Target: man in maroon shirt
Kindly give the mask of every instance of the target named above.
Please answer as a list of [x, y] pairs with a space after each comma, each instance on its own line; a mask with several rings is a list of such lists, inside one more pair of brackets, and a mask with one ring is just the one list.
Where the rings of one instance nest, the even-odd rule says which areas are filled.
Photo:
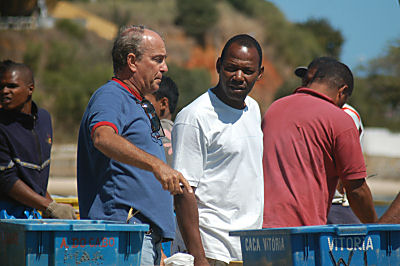
[[341, 179], [346, 190], [350, 205], [361, 221], [365, 223], [372, 223], [377, 221], [370, 190], [365, 180], [366, 170], [357, 131], [351, 118], [344, 112], [340, 108], [346, 101], [353, 91], [353, 77], [349, 67], [335, 60], [327, 60], [315, 72], [311, 73], [308, 83], [296, 90], [294, 94], [275, 101], [269, 108], [265, 115], [263, 123], [264, 143], [264, 159], [263, 157], [265, 195], [263, 227], [281, 227], [326, 224], [327, 216], [338, 180]]

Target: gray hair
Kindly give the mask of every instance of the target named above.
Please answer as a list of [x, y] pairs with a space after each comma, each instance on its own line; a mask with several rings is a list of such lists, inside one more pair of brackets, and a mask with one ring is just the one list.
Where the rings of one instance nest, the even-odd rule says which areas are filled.
[[113, 62], [114, 74], [117, 74], [121, 69], [127, 65], [127, 54], [132, 53], [136, 55], [137, 60], [140, 60], [143, 54], [143, 47], [141, 47], [144, 31], [146, 27], [142, 25], [137, 26], [135, 25], [128, 26], [122, 27], [114, 43], [112, 51], [112, 58]]

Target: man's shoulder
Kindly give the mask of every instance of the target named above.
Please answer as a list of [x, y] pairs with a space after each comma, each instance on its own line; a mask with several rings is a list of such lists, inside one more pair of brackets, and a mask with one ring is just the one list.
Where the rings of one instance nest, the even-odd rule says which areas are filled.
[[256, 100], [249, 96], [247, 96], [245, 100], [246, 105], [248, 106], [250, 110], [255, 110], [259, 112], [260, 112], [260, 110], [258, 102]]
[[112, 94], [119, 94], [122, 90], [123, 92], [123, 88], [119, 86], [116, 82], [110, 81], [107, 82], [96, 89], [93, 95]]
[[38, 108], [38, 113], [39, 117], [41, 117], [50, 119], [51, 117], [50, 113], [45, 109], [43, 108]]
[[89, 106], [92, 106], [94, 104], [99, 104], [115, 105], [120, 106], [124, 103], [128, 101], [130, 101], [130, 93], [121, 86], [115, 82], [113, 81], [108, 81], [108, 82], [99, 87], [93, 94], [89, 102]]
[[192, 102], [185, 107], [178, 113], [174, 122], [174, 125], [191, 125], [195, 127], [201, 127], [201, 125], [207, 124], [210, 120], [210, 115], [213, 109], [210, 98], [209, 91], [204, 93], [197, 98]]
[[209, 92], [207, 91], [198, 97], [182, 109], [178, 114], [179, 115], [183, 115], [183, 114], [191, 116], [197, 116], [203, 114], [202, 110], [204, 110], [208, 109], [212, 106], [211, 103]]

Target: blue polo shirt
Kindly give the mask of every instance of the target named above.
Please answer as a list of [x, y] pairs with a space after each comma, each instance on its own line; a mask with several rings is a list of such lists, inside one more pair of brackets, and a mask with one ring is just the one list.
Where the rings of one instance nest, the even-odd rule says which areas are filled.
[[138, 217], [141, 222], [150, 224], [163, 238], [174, 238], [175, 228], [173, 213], [173, 204], [172, 197], [169, 192], [164, 190], [159, 182], [151, 172], [126, 164], [111, 159], [95, 148], [91, 137], [96, 127], [106, 125], [113, 127], [116, 132], [142, 150], [159, 158], [165, 162], [165, 155], [161, 139], [157, 138], [152, 132], [150, 121], [139, 101], [140, 97], [133, 94], [126, 85], [117, 79], [113, 79], [101, 87], [92, 95], [82, 119], [79, 132], [77, 167], [78, 195], [81, 219], [113, 220], [125, 222], [130, 208], [131, 207], [139, 211]]

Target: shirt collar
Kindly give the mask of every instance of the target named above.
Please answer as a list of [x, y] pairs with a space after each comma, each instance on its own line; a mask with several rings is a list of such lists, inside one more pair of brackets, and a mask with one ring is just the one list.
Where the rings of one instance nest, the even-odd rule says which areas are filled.
[[134, 96], [140, 101], [142, 101], [143, 97], [137, 92], [128, 87], [126, 83], [115, 77], [113, 77], [112, 80], [113, 81], [117, 82], [119, 84]]
[[28, 114], [13, 110], [10, 110], [0, 109], [1, 115], [8, 118], [8, 119], [16, 121], [27, 127], [32, 128], [34, 127], [34, 124], [37, 119], [38, 115], [38, 108], [36, 104], [32, 101], [31, 114]]
[[331, 98], [323, 94], [309, 88], [303, 87], [298, 87], [294, 92], [294, 94], [301, 93], [307, 94], [320, 98], [329, 102], [335, 105], [336, 105]]

